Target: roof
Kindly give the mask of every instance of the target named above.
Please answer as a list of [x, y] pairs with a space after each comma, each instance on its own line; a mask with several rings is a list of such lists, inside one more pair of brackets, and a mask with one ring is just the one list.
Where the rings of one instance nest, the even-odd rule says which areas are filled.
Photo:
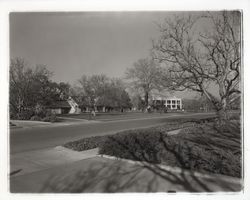
[[71, 108], [71, 107], [67, 101], [66, 100], [62, 100], [60, 101], [56, 101], [52, 103], [52, 104], [47, 107], [51, 108]]

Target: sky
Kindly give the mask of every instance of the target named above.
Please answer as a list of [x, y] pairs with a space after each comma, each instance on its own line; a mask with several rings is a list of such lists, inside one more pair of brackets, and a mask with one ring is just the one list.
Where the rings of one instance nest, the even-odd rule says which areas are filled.
[[10, 13], [10, 58], [22, 57], [32, 66], [39, 64], [43, 64], [47, 65], [48, 69], [54, 72], [54, 80], [72, 83], [81, 77], [82, 74], [89, 75], [103, 73], [110, 77], [122, 77], [126, 68], [133, 66], [133, 63], [139, 59], [147, 57], [152, 46], [152, 39], [157, 37], [159, 33], [155, 23], [165, 18], [166, 14], [160, 12], [150, 13], [152, 12], [138, 14], [134, 12], [127, 13], [117, 12], [92, 12], [86, 13]]
[[[20, 57], [24, 58], [31, 68], [38, 64], [45, 64], [49, 70], [54, 73], [52, 80], [59, 82], [67, 82], [73, 85], [82, 75], [105, 74], [110, 77], [124, 77], [124, 73], [127, 67], [133, 67], [133, 63], [142, 58], [148, 57], [152, 46], [152, 39], [158, 39], [159, 33], [157, 23], [161, 22], [167, 17], [173, 16], [177, 12], [84, 12], [74, 13], [70, 12], [50, 13], [34, 13], [16, 12], [10, 14], [10, 58]], [[188, 92], [179, 96], [192, 96], [192, 93]]]

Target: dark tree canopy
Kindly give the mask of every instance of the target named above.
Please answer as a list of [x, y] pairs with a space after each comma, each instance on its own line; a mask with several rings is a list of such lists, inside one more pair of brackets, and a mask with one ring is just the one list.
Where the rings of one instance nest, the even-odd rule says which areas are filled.
[[46, 67], [45, 65], [38, 65], [33, 69], [28, 67], [24, 59], [20, 58], [11, 59], [10, 70], [10, 101], [10, 110], [11, 116], [15, 116], [19, 114], [28, 110], [33, 111], [38, 105], [44, 107], [48, 106], [50, 104], [54, 101], [61, 99], [62, 94], [67, 95], [67, 91], [70, 86], [68, 84], [64, 83], [57, 84], [51, 80], [52, 74]]

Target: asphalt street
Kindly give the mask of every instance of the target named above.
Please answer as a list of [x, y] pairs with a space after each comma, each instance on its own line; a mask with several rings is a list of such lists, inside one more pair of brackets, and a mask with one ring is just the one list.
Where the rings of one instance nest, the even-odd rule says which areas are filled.
[[178, 114], [168, 113], [170, 114], [159, 115], [159, 117], [149, 118], [134, 119], [130, 119], [114, 121], [91, 123], [82, 123], [65, 125], [37, 127], [28, 128], [10, 129], [9, 139], [10, 149], [10, 154], [13, 154], [28, 151], [42, 149], [56, 146], [61, 145], [67, 142], [72, 141], [86, 137], [102, 135], [113, 134], [123, 130], [154, 126], [156, 126], [164, 123], [171, 119], [188, 118], [198, 118], [215, 115], [212, 113], [194, 113]]

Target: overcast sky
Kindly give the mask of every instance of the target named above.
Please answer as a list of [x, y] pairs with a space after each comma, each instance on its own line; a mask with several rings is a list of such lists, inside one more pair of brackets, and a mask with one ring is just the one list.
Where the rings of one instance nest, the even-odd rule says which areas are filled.
[[[54, 72], [53, 80], [58, 82], [61, 81], [73, 84], [84, 74], [86, 75], [99, 74], [103, 73], [110, 77], [123, 77], [126, 68], [133, 66], [133, 63], [139, 59], [147, 57], [152, 46], [152, 39], [155, 39], [160, 35], [156, 24], [168, 17], [172, 17], [177, 12], [90, 12], [72, 13], [63, 12], [59, 13], [10, 13], [10, 58], [23, 57], [32, 68], [37, 64], [45, 64], [50, 71]], [[192, 96], [190, 92], [179, 96]]]
[[135, 61], [141, 58], [147, 57], [152, 46], [151, 39], [156, 38], [158, 34], [156, 23], [163, 19], [167, 13], [135, 13], [131, 12], [129, 13], [113, 12], [107, 13], [95, 12], [97, 13], [84, 13], [12, 13], [10, 16], [10, 54], [11, 58], [17, 57], [22, 57], [32, 65], [39, 64], [46, 64], [50, 70], [54, 72], [54, 80], [59, 81], [63, 81], [72, 83], [82, 75], [85, 74], [89, 75], [103, 73], [111, 77], [122, 77], [125, 69], [132, 66]]

